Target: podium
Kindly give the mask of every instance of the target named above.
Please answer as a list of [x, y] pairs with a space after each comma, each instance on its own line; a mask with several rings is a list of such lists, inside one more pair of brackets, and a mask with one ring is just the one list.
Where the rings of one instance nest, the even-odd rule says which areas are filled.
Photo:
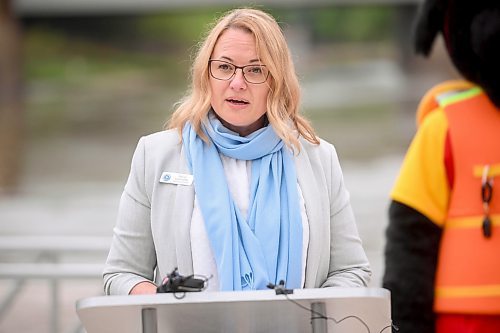
[[200, 292], [168, 294], [89, 297], [76, 302], [77, 313], [87, 333], [199, 333], [219, 333], [223, 332], [254, 333], [268, 332], [277, 333], [302, 333], [306, 332], [321, 333], [391, 333], [390, 291], [380, 288], [318, 288], [316, 289], [298, 289], [287, 295], [278, 294], [273, 290], [267, 290], [236, 292]]

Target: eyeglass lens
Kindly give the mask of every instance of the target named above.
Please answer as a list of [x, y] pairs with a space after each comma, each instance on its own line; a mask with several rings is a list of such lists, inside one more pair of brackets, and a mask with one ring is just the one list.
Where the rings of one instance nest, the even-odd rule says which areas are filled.
[[235, 74], [237, 69], [242, 69], [243, 75], [247, 82], [257, 84], [265, 82], [267, 79], [269, 72], [265, 66], [260, 64], [252, 65], [248, 65], [240, 67], [235, 65], [228, 62], [217, 60], [210, 60], [209, 67], [211, 75], [216, 79], [221, 80], [230, 80]]

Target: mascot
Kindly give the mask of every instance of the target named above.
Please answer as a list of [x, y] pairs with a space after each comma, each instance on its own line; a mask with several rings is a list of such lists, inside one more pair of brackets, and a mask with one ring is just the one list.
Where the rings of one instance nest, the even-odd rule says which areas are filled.
[[442, 37], [451, 61], [464, 80], [444, 82], [431, 89], [422, 99], [417, 111], [417, 132], [408, 150], [391, 194], [385, 253], [385, 270], [382, 287], [391, 290], [393, 322], [404, 333], [423, 333], [500, 332], [500, 0], [425, 0], [418, 12], [415, 29], [415, 47], [417, 53], [426, 56], [431, 52], [433, 43], [439, 33]]

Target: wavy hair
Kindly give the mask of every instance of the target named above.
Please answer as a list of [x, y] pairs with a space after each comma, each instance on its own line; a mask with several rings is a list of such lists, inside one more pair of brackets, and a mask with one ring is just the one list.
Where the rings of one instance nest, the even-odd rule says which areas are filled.
[[301, 136], [311, 143], [319, 144], [319, 140], [309, 122], [299, 114], [300, 94], [300, 88], [299, 83], [289, 49], [281, 29], [275, 19], [269, 14], [261, 10], [249, 8], [238, 8], [228, 12], [216, 21], [213, 27], [199, 46], [191, 70], [191, 86], [187, 93], [176, 105], [173, 113], [166, 125], [166, 129], [177, 128], [181, 134], [185, 124], [188, 120], [200, 137], [207, 141], [208, 139], [201, 129], [201, 123], [207, 116], [210, 109], [211, 91], [209, 81], [209, 74], [208, 63], [216, 43], [223, 32], [229, 29], [242, 29], [252, 34], [255, 38], [257, 54], [262, 62], [269, 69], [270, 75], [268, 82], [270, 89], [267, 99], [267, 109], [266, 114], [269, 122], [288, 147], [301, 149], [297, 137]]

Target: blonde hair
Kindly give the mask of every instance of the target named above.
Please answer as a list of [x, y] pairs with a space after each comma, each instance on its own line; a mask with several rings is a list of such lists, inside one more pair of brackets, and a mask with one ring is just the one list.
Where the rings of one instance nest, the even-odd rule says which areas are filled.
[[267, 118], [277, 134], [291, 148], [295, 147], [299, 149], [298, 137], [302, 136], [308, 141], [315, 144], [319, 144], [319, 140], [309, 122], [299, 114], [300, 92], [299, 83], [289, 49], [279, 25], [272, 16], [258, 9], [246, 8], [238, 8], [230, 11], [221, 17], [215, 24], [199, 47], [191, 69], [191, 86], [184, 98], [177, 105], [166, 126], [168, 128], [177, 128], [181, 133], [185, 124], [188, 120], [201, 138], [208, 140], [201, 129], [201, 124], [210, 110], [211, 91], [209, 83], [209, 75], [208, 64], [216, 43], [223, 32], [233, 28], [246, 30], [255, 37], [257, 52], [261, 60], [269, 70], [270, 74], [269, 85], [270, 89], [267, 100]]

